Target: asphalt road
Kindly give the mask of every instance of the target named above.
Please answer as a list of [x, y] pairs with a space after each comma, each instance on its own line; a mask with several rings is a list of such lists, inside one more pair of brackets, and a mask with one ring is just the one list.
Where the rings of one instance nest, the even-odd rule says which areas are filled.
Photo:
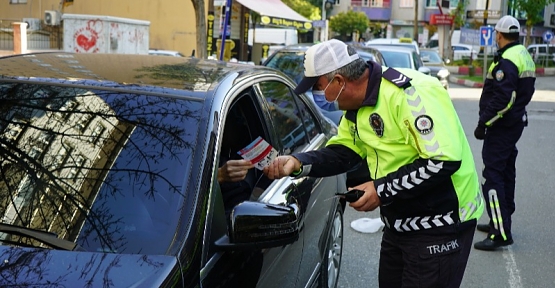
[[[500, 287], [521, 288], [555, 287], [555, 230], [552, 226], [555, 216], [554, 210], [555, 200], [555, 151], [554, 147], [555, 137], [555, 77], [542, 77], [537, 80], [533, 102], [528, 106], [529, 124], [518, 144], [516, 210], [513, 219], [513, 230], [514, 244], [499, 251], [487, 252], [472, 249], [464, 278], [461, 287], [475, 288], [480, 287], [496, 288]], [[350, 227], [351, 222], [364, 217], [373, 218], [379, 217], [379, 211], [360, 213], [347, 206], [344, 219], [345, 228], [342, 265], [338, 287], [353, 288], [378, 287], [378, 263], [381, 232], [365, 234], [356, 231]], [[478, 172], [482, 170], [481, 151], [481, 141], [474, 139], [473, 134], [477, 119], [478, 99], [482, 89], [470, 88], [451, 84], [450, 93], [472, 148]], [[475, 242], [485, 239], [485, 233], [477, 231], [474, 238]], [[489, 219], [485, 211], [479, 223], [485, 223]]]

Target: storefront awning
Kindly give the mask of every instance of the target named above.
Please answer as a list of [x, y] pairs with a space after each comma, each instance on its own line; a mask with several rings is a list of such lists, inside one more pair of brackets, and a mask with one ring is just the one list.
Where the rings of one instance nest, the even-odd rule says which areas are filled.
[[238, 0], [236, 1], [261, 15], [260, 20], [260, 24], [264, 25], [286, 27], [294, 27], [298, 29], [312, 29], [312, 25], [311, 21], [302, 16], [286, 5], [280, 0]]

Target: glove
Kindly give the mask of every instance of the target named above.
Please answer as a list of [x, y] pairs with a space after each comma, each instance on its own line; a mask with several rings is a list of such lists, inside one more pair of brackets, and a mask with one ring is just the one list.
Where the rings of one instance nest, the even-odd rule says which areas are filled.
[[486, 126], [483, 124], [479, 123], [474, 132], [474, 134], [475, 138], [479, 140], [483, 140], [485, 138], [486, 130]]

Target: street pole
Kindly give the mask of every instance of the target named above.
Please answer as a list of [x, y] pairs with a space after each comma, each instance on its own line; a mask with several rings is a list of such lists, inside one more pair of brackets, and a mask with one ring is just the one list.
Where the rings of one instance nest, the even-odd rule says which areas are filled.
[[[487, 45], [485, 46], [484, 47], [483, 66], [482, 70], [483, 77], [483, 81], [485, 81], [489, 67], [487, 67], [487, 63], [488, 53], [487, 54], [488, 48], [487, 43], [484, 43]], [[486, 0], [486, 4], [484, 12], [484, 20], [483, 25], [486, 26], [487, 26], [487, 22], [489, 5], [489, 0]], [[492, 42], [496, 40], [494, 39], [493, 39]], [[493, 37], [493, 36], [494, 35], [490, 36]]]
[[219, 59], [221, 62], [223, 59], [225, 48], [225, 44], [227, 36], [226, 37], [227, 32], [227, 28], [230, 17], [230, 15], [232, 0], [227, 0], [226, 3], [225, 10], [226, 8], [225, 15], [223, 25], [222, 38], [221, 43], [221, 47]]
[[324, 25], [325, 26], [321, 28], [322, 30], [320, 38], [321, 42], [323, 42], [327, 40], [326, 37], [326, 31], [327, 29], [326, 16], [327, 18], [325, 6], [326, 0], [322, 0], [322, 18]]
[[414, 2], [415, 10], [414, 17], [413, 36], [414, 40], [418, 43], [418, 14], [419, 6], [418, 4], [419, 0], [415, 0]]

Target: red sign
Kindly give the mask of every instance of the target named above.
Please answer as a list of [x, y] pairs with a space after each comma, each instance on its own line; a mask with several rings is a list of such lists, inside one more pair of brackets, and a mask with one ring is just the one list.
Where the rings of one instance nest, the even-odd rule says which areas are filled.
[[452, 25], [453, 23], [454, 17], [450, 15], [442, 14], [432, 14], [430, 20], [430, 24], [435, 25]]

